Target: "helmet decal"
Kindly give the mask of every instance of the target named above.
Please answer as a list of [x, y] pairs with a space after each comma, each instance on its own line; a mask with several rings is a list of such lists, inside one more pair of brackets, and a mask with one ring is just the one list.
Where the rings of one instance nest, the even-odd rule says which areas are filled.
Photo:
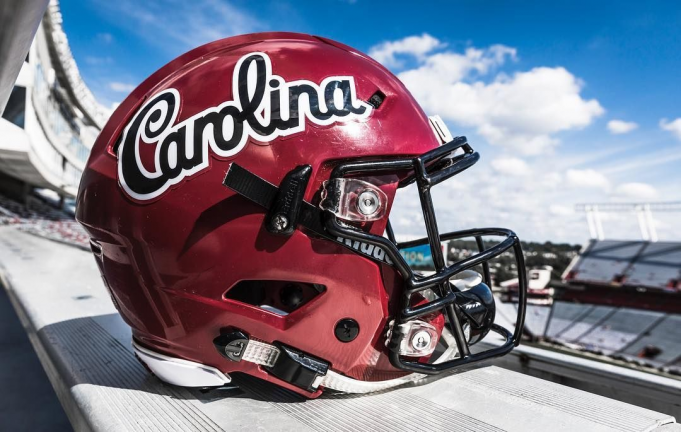
[[[120, 186], [132, 198], [143, 201], [158, 197], [174, 184], [209, 167], [209, 149], [219, 157], [232, 157], [243, 149], [249, 138], [266, 143], [275, 139], [304, 131], [307, 121], [320, 125], [367, 119], [372, 112], [373, 106], [357, 98], [353, 76], [334, 76], [326, 78], [319, 84], [306, 80], [287, 81], [272, 72], [271, 60], [266, 53], [254, 52], [241, 57], [235, 66], [232, 82], [233, 99], [200, 112], [176, 124], [181, 98], [179, 90], [171, 88], [158, 93], [141, 107], [125, 128], [118, 150], [118, 174]], [[149, 172], [140, 159], [140, 145], [155, 145], [154, 169]]]

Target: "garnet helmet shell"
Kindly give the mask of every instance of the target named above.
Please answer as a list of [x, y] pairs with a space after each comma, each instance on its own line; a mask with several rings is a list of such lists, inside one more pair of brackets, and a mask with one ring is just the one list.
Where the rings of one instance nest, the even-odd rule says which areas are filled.
[[[199, 47], [173, 60], [142, 83], [117, 108], [96, 141], [85, 169], [78, 194], [77, 218], [103, 251], [96, 260], [122, 318], [131, 326], [136, 342], [159, 353], [208, 365], [226, 373], [245, 372], [310, 396], [305, 392], [278, 379], [250, 362], [229, 362], [216, 351], [211, 341], [225, 328], [236, 328], [255, 339], [286, 344], [330, 363], [333, 370], [356, 379], [379, 380], [403, 375], [388, 363], [384, 339], [387, 322], [402, 285], [393, 268], [362, 256], [340, 245], [299, 228], [289, 237], [274, 236], [264, 228], [264, 210], [221, 185], [231, 163], [235, 163], [276, 185], [296, 166], [309, 165], [313, 172], [304, 196], [306, 201], [318, 204], [321, 187], [338, 161], [396, 158], [421, 154], [439, 145], [422, 110], [395, 76], [367, 56], [342, 44], [318, 37], [288, 33], [261, 33], [225, 39]], [[267, 286], [264, 291], [295, 283], [318, 291], [303, 290], [303, 304], [286, 315], [229, 295], [235, 287], [256, 286], [257, 280]], [[362, 228], [380, 236], [384, 231], [400, 173], [392, 173], [372, 178], [388, 198], [386, 216]], [[340, 342], [333, 333], [337, 322], [348, 317], [356, 321], [362, 331], [349, 343]], [[286, 114], [296, 113], [300, 122], [269, 128], [273, 115], [285, 120]], [[290, 98], [273, 99], [276, 91], [299, 92], [297, 107]], [[368, 102], [379, 93], [384, 96], [378, 109]], [[337, 112], [326, 118], [332, 101]], [[314, 94], [325, 109], [315, 109]], [[268, 106], [251, 106], [265, 99]]]

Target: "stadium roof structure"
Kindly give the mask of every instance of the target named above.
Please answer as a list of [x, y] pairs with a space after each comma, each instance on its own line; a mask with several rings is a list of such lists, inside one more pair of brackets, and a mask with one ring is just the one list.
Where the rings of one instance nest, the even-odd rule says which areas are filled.
[[3, 175], [3, 186], [6, 190], [8, 185], [17, 182], [16, 190], [27, 186], [51, 189], [62, 196], [74, 196], [93, 143], [109, 116], [108, 110], [99, 104], [81, 77], [69, 46], [67, 37], [62, 26], [62, 17], [57, 0], [51, 0], [36, 33], [27, 56], [19, 62], [21, 68], [5, 109], [0, 120], [0, 171]]
[[658, 239], [653, 212], [681, 212], [681, 201], [670, 201], [666, 202], [651, 202], [629, 203], [610, 202], [602, 203], [583, 203], [574, 205], [576, 212], [585, 212], [590, 234], [592, 239], [604, 240], [605, 236], [600, 213], [630, 213], [635, 214], [637, 218], [642, 239], [646, 241], [658, 242]]
[[0, 57], [2, 61], [0, 65], [0, 113], [1, 115], [9, 98], [27, 53], [40, 21], [47, 6], [48, 0], [6, 0], [0, 3]]

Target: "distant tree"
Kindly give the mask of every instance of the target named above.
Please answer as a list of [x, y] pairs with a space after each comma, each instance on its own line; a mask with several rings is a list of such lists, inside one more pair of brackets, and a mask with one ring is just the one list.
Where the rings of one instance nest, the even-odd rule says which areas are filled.
[[[533, 242], [521, 242], [527, 268], [549, 266], [553, 267], [552, 279], [559, 279], [575, 255], [582, 247], [578, 245], [547, 241], [543, 243]], [[517, 277], [517, 271], [512, 253], [502, 255], [492, 260], [495, 266], [495, 279], [497, 284], [504, 281]], [[449, 242], [448, 253], [448, 261], [457, 261], [478, 252], [477, 242], [470, 240], [457, 240]], [[487, 240], [483, 242], [485, 249], [489, 248], [499, 243]]]

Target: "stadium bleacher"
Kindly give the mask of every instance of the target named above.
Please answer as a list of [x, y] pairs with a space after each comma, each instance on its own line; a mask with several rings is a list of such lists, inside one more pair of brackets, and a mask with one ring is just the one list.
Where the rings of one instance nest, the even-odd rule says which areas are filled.
[[[526, 333], [532, 337], [544, 342], [556, 343], [570, 349], [602, 355], [640, 365], [658, 369], [664, 372], [681, 375], [681, 314], [668, 313], [620, 307], [555, 301], [552, 306], [528, 305], [525, 324]], [[517, 304], [497, 300], [496, 323], [503, 325], [512, 325], [511, 320], [515, 318]]]
[[580, 305], [583, 311], [587, 311], [583, 314], [578, 316], [571, 325], [567, 327], [561, 332], [553, 336], [555, 340], [566, 343], [574, 343], [605, 319], [611, 314], [615, 312], [616, 308], [611, 306], [591, 305]]
[[525, 328], [531, 335], [538, 338], [543, 337], [547, 324], [551, 309], [551, 306], [541, 305], [536, 305], [528, 304], [526, 309]]
[[676, 242], [619, 241], [611, 240], [591, 240], [587, 247], [567, 269], [564, 278], [567, 283], [572, 283], [641, 287], [663, 290], [681, 290], [681, 243]]
[[592, 351], [609, 355], [626, 348], [630, 344], [642, 335], [666, 315], [660, 312], [648, 311], [625, 308], [620, 308], [610, 315], [603, 321], [577, 340], [576, 343], [584, 347], [585, 350]]
[[622, 242], [624, 241], [602, 240], [600, 241], [592, 240], [586, 250], [582, 252], [576, 264], [570, 269], [572, 274], [569, 277], [570, 281], [580, 282], [603, 283], [609, 284], [625, 271], [640, 252], [645, 246], [645, 242], [634, 241]]
[[666, 316], [651, 329], [644, 333], [642, 337], [630, 345], [619, 354], [626, 359], [637, 361], [655, 366], [660, 366], [676, 360], [681, 352], [681, 316], [674, 315], [670, 316]]
[[558, 300], [554, 300], [553, 308], [544, 337], [545, 341], [557, 343], [565, 347], [603, 355], [672, 373], [681, 373], [681, 242], [620, 241], [610, 240], [591, 240], [564, 272], [562, 287], [559, 283]]
[[49, 239], [82, 248], [88, 248], [89, 241], [86, 233], [70, 214], [59, 210], [35, 196], [30, 196], [25, 204], [13, 200], [0, 194], [0, 226], [11, 225], [20, 230]]
[[635, 262], [633, 262], [630, 268], [626, 273], [624, 283], [630, 285], [637, 285], [649, 287], [655, 287], [672, 288], [671, 284], [679, 282], [681, 269], [681, 244], [677, 243], [661, 242], [648, 244]]
[[553, 305], [553, 311], [545, 333], [546, 337], [553, 339], [559, 334], [564, 331], [573, 324], [581, 316], [587, 313], [591, 306], [568, 302], [556, 301]]

